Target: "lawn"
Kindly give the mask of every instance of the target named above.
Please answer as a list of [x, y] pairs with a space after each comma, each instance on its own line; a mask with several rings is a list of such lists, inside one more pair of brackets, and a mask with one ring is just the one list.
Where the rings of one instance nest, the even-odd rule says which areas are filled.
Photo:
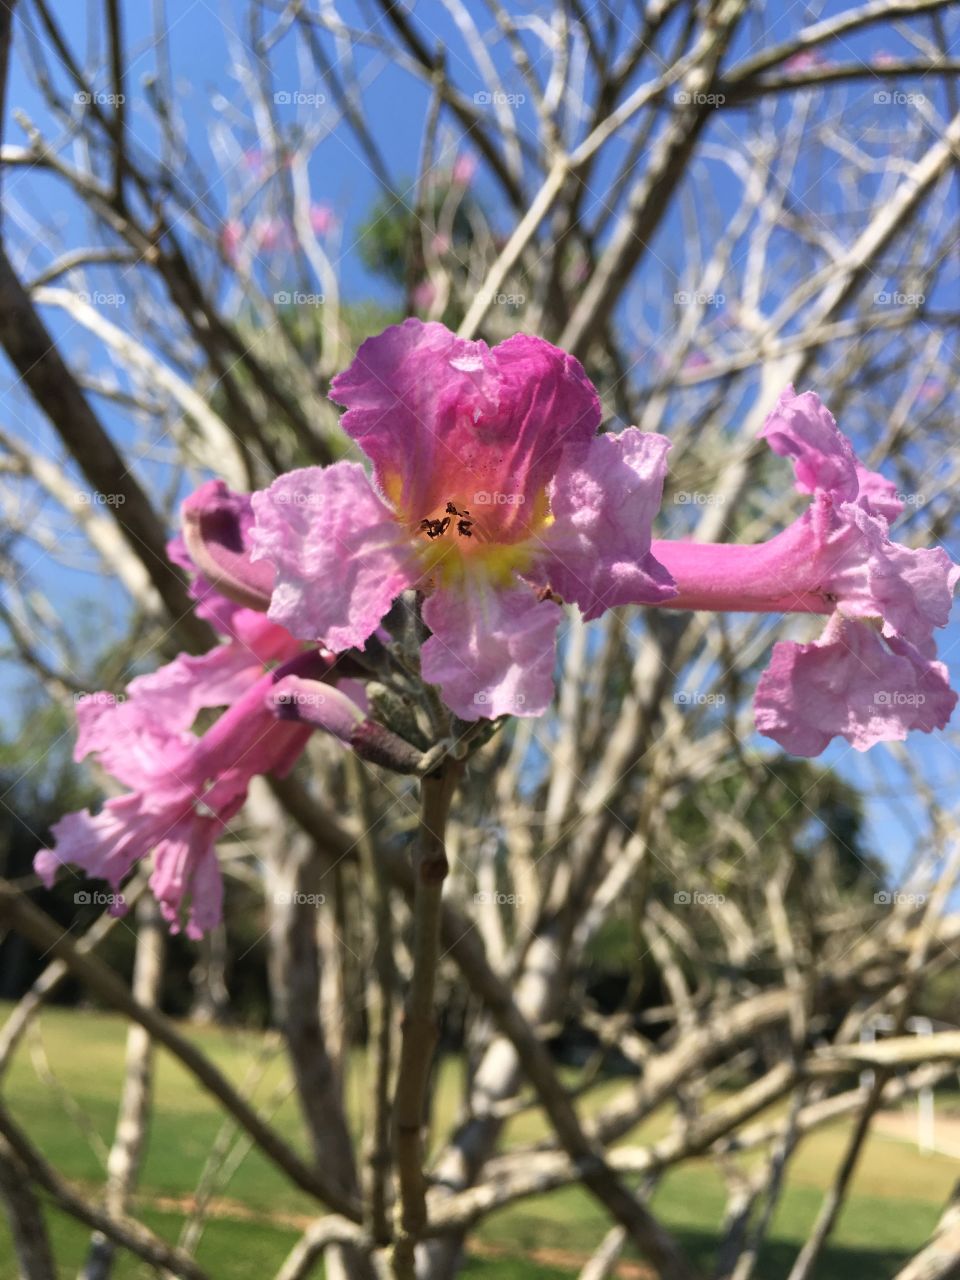
[[[47, 1157], [67, 1176], [89, 1186], [103, 1182], [103, 1149], [111, 1140], [122, 1069], [125, 1023], [109, 1014], [51, 1009], [43, 1014], [36, 1031], [20, 1048], [3, 1087], [7, 1104]], [[817, 1280], [881, 1280], [927, 1238], [960, 1171], [956, 1159], [919, 1153], [910, 1142], [877, 1134], [871, 1138], [831, 1246], [817, 1273]], [[217, 1280], [264, 1280], [275, 1272], [312, 1208], [307, 1196], [289, 1188], [280, 1174], [255, 1151], [237, 1165], [203, 1233], [197, 1258]], [[577, 1274], [579, 1264], [609, 1225], [591, 1198], [576, 1187], [552, 1195], [523, 1202], [489, 1219], [477, 1233], [466, 1274], [508, 1280], [552, 1280]], [[194, 1190], [224, 1122], [210, 1099], [175, 1061], [162, 1051], [157, 1059], [157, 1105], [137, 1209], [145, 1221], [166, 1239], [177, 1240]], [[836, 1123], [809, 1137], [796, 1157], [758, 1273], [760, 1280], [780, 1280], [810, 1225], [842, 1149], [846, 1128]], [[296, 1105], [286, 1093], [285, 1074], [275, 1041], [256, 1034], [197, 1028], [189, 1032], [238, 1086], [256, 1077], [255, 1099], [295, 1143], [301, 1146]], [[724, 1186], [709, 1162], [693, 1162], [665, 1177], [655, 1193], [655, 1210], [700, 1262], [708, 1262], [724, 1208]], [[73, 1276], [86, 1248], [87, 1232], [53, 1210], [48, 1217], [64, 1276]], [[455, 1113], [459, 1096], [459, 1063], [444, 1062], [436, 1101], [441, 1123]], [[5, 1221], [0, 1217], [0, 1280], [14, 1280], [15, 1268]], [[539, 1117], [533, 1111], [512, 1121], [508, 1136], [526, 1139], [543, 1131]], [[358, 1124], [362, 1113], [363, 1065], [358, 1061], [349, 1078], [351, 1111]], [[149, 1270], [124, 1257], [114, 1273], [118, 1277], [146, 1276]], [[653, 1118], [643, 1134], [661, 1133], [670, 1120], [666, 1114]]]

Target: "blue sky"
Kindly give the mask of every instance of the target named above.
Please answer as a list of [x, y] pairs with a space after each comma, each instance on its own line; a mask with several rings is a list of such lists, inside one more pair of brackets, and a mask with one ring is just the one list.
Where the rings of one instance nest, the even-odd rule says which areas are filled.
[[[187, 122], [192, 148], [207, 172], [216, 173], [208, 139], [212, 102], [221, 97], [235, 104], [242, 99], [230, 70], [230, 30], [236, 28], [241, 5], [180, 1], [168, 4], [171, 60], [176, 72], [179, 105]], [[380, 190], [348, 130], [334, 127], [316, 151], [310, 174], [313, 199], [333, 206], [342, 226], [339, 268], [345, 296], [390, 298], [390, 289], [367, 272], [356, 249], [357, 234]], [[363, 88], [364, 119], [382, 149], [395, 180], [402, 188], [416, 170], [423, 124], [428, 108], [428, 92], [422, 84], [374, 50], [358, 53], [356, 71]], [[66, 243], [85, 243], [85, 216], [78, 204], [65, 198], [63, 184], [32, 171], [6, 176], [6, 198], [15, 209], [15, 221], [28, 227], [34, 217], [39, 224], [52, 215]], [[126, 36], [131, 55], [128, 87], [130, 129], [149, 156], [158, 146], [143, 98], [144, 82], [155, 66], [149, 7], [140, 0], [124, 0]], [[80, 610], [96, 591], [96, 608], [110, 620], [99, 631], [122, 626], [124, 603], [119, 590], [104, 598], [101, 579], [38, 559], [34, 569], [63, 614]], [[432, 44], [443, 44], [450, 73], [468, 95], [485, 87], [461, 36], [444, 7], [433, 0], [414, 9]], [[6, 425], [40, 451], [55, 449], [49, 427], [14, 383], [7, 365], [1, 364]], [[16, 58], [13, 63], [4, 136], [6, 143], [22, 142], [22, 131], [11, 118], [11, 107], [23, 108], [48, 134], [58, 136], [43, 104]], [[750, 19], [743, 26], [727, 63], [747, 55], [759, 37], [764, 46], [791, 35], [807, 18], [803, 5], [767, 6], [777, 14], [762, 33]], [[914, 51], [888, 26], [833, 43], [825, 52], [840, 61], [867, 60], [881, 52], [902, 56]], [[273, 91], [312, 93], [323, 87], [298, 64], [294, 43], [288, 37], [272, 55]], [[896, 815], [896, 803], [878, 803], [871, 811], [879, 847], [897, 861], [910, 849], [913, 838]], [[949, 786], [956, 775], [957, 756], [945, 743], [913, 739], [911, 751], [929, 777]], [[684, 229], [676, 212], [667, 217], [652, 248], [658, 263], [678, 261], [677, 241]], [[803, 197], [827, 212], [841, 197], [826, 174], [811, 173], [804, 176]], [[879, 759], [875, 751], [866, 762], [839, 746], [827, 753], [851, 779], [872, 781]], [[86, 352], [95, 359], [96, 345], [56, 314], [46, 318], [74, 359]], [[76, 3], [58, 7], [66, 35], [81, 50], [85, 49], [88, 5]], [[715, 211], [721, 223], [738, 194], [725, 169], [716, 164]], [[120, 441], [131, 439], [131, 426], [114, 406], [98, 401], [97, 409]], [[599, 208], [616, 156], [615, 151], [596, 175], [587, 210]], [[223, 212], [224, 186], [214, 178], [204, 196], [212, 226]], [[475, 181], [478, 194], [498, 216], [498, 195], [481, 168]], [[299, 113], [313, 122], [318, 106], [282, 106], [283, 118], [292, 124]], [[29, 257], [30, 268], [39, 269], [52, 254], [40, 236]], [[0, 686], [10, 695], [18, 685], [20, 674], [8, 664], [0, 670]], [[453, 130], [445, 162], [473, 147]], [[468, 0], [467, 9], [485, 29], [489, 22], [485, 5]], [[713, 126], [718, 130], [737, 131], [739, 113], [726, 113]], [[866, 111], [879, 80], [858, 86]], [[340, 6], [347, 20], [364, 25], [356, 5]], [[938, 109], [946, 110], [941, 87], [926, 85]], [[519, 107], [520, 127], [532, 127], [532, 107]], [[815, 16], [824, 17], [850, 6], [830, 2]], [[258, 140], [251, 120], [247, 142], [253, 148]], [[513, 5], [515, 13], [535, 12], [537, 6]], [[943, 647], [958, 645], [956, 625]], [[116, 278], [104, 273], [101, 286], [108, 289]], [[97, 79], [104, 92], [110, 87], [103, 71]], [[507, 210], [499, 210], [504, 228], [510, 225]], [[960, 647], [953, 668], [960, 668]]]

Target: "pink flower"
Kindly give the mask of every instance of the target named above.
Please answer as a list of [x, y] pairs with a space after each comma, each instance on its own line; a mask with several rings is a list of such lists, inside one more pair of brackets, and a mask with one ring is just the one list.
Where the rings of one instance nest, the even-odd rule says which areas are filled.
[[477, 157], [471, 152], [462, 152], [455, 159], [452, 170], [452, 180], [454, 184], [465, 188], [469, 186], [475, 176], [478, 166]]
[[[153, 676], [132, 683], [127, 701], [91, 703], [96, 711], [79, 710], [81, 729], [75, 755], [79, 759], [92, 752], [112, 775], [132, 789], [127, 794], [108, 800], [96, 816], [86, 811], [69, 814], [53, 826], [54, 848], [37, 854], [34, 869], [50, 887], [60, 866], [70, 864], [118, 890], [136, 862], [153, 850], [152, 889], [174, 933], [185, 915], [187, 935], [196, 938], [220, 922], [223, 889], [215, 851], [216, 840], [244, 802], [251, 778], [261, 773], [287, 773], [302, 752], [311, 731], [309, 726], [276, 718], [272, 703], [273, 686], [288, 672], [328, 672], [334, 661], [330, 655], [302, 654], [272, 673], [247, 667], [243, 691], [229, 687], [237, 699], [200, 738], [184, 728], [190, 713], [185, 704], [214, 705], [211, 689], [190, 691], [182, 704], [169, 695], [176, 680], [170, 672], [188, 662], [205, 662], [180, 658]], [[216, 686], [216, 702], [229, 691], [226, 686]]]
[[[272, 702], [273, 685], [288, 671], [332, 669], [333, 658], [301, 653], [302, 644], [263, 614], [228, 599], [199, 573], [190, 587], [200, 614], [229, 639], [200, 657], [183, 654], [155, 672], [133, 679], [122, 697], [96, 692], [78, 700], [76, 760], [93, 755], [104, 769], [131, 791], [107, 801], [100, 813], [70, 813], [54, 826], [55, 848], [38, 853], [34, 867], [49, 886], [61, 865], [69, 863], [118, 889], [135, 862], [153, 850], [155, 865], [150, 884], [175, 932], [186, 909], [188, 935], [196, 937], [220, 921], [222, 887], [214, 850], [215, 841], [243, 803], [250, 780], [256, 773], [288, 771], [304, 747], [311, 729], [277, 721]], [[251, 519], [249, 497], [231, 493], [221, 481], [211, 481], [184, 503], [188, 539], [219, 586], [227, 586], [246, 556], [240, 544]], [[229, 708], [202, 738], [190, 731], [200, 709]], [[177, 537], [168, 548], [172, 560], [194, 574], [197, 568], [184, 540]], [[265, 663], [285, 662], [276, 672], [265, 673]], [[255, 601], [253, 587], [247, 586], [245, 599]]]
[[254, 520], [249, 494], [235, 494], [220, 480], [211, 480], [200, 487], [182, 505], [184, 535], [171, 540], [167, 548], [170, 559], [192, 575], [190, 593], [197, 602], [197, 615], [210, 622], [214, 629], [248, 651], [263, 664], [292, 657], [302, 647], [300, 642], [265, 616], [273, 586], [273, 573], [267, 564], [253, 565], [250, 559], [249, 532]]
[[333, 381], [331, 395], [348, 408], [341, 423], [373, 463], [373, 484], [360, 465], [348, 462], [293, 472], [254, 496], [253, 559], [269, 561], [277, 575], [269, 615], [297, 636], [323, 639], [335, 653], [366, 642], [401, 591], [415, 586], [426, 594], [422, 617], [432, 632], [421, 652], [423, 678], [439, 685], [448, 705], [463, 719], [542, 713], [552, 697], [555, 632], [563, 613], [552, 595], [579, 605], [589, 619], [620, 603], [660, 603], [674, 593], [670, 577], [650, 554], [650, 528], [660, 501], [668, 441], [631, 428], [615, 436], [595, 436], [602, 417], [597, 393], [576, 360], [540, 339], [517, 334], [495, 348], [459, 339], [443, 326], [410, 319], [363, 343], [352, 366]]
[[437, 295], [437, 288], [428, 278], [420, 281], [413, 287], [411, 300], [413, 305], [419, 311], [429, 311]]
[[258, 248], [266, 252], [283, 251], [288, 250], [291, 246], [291, 230], [285, 219], [278, 217], [267, 217], [260, 220], [255, 225], [255, 239]]
[[802, 73], [831, 65], [830, 60], [816, 49], [801, 50], [784, 60], [783, 67], [785, 71]]
[[325, 204], [315, 203], [310, 206], [310, 221], [312, 229], [317, 236], [325, 236], [333, 229], [336, 223], [336, 218], [332, 209]]
[[878, 741], [902, 739], [913, 728], [929, 731], [945, 726], [957, 700], [948, 683], [946, 668], [935, 660], [934, 630], [947, 624], [959, 569], [941, 549], [909, 549], [891, 540], [888, 523], [903, 509], [893, 484], [859, 464], [850, 445], [814, 392], [799, 395], [787, 388], [760, 432], [774, 451], [793, 460], [797, 489], [813, 496], [808, 510], [784, 531], [760, 546], [654, 542], [653, 551], [677, 580], [678, 595], [665, 603], [674, 608], [823, 613], [831, 618], [820, 639], [808, 645], [780, 642], [758, 686], [755, 702], [756, 726], [794, 754], [817, 755], [835, 735], [862, 751]]
[[245, 230], [242, 223], [236, 219], [229, 219], [224, 225], [220, 238], [222, 250], [229, 262], [234, 263], [238, 260], [240, 249], [244, 240]]

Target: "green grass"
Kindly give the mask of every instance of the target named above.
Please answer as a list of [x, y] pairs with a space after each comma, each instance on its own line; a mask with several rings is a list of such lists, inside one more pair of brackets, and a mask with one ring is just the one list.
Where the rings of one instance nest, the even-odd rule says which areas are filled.
[[[33, 1140], [64, 1175], [93, 1188], [102, 1184], [103, 1170], [96, 1143], [111, 1142], [122, 1073], [125, 1022], [108, 1014], [54, 1009], [44, 1012], [37, 1031], [20, 1048], [3, 1086], [6, 1102]], [[871, 1280], [891, 1273], [928, 1237], [958, 1173], [955, 1159], [919, 1154], [911, 1144], [878, 1134], [869, 1139], [851, 1193], [816, 1280]], [[600, 1207], [578, 1187], [571, 1188], [522, 1202], [488, 1219], [475, 1234], [476, 1249], [463, 1274], [499, 1280], [555, 1280], [577, 1274], [579, 1260], [595, 1246], [609, 1225]], [[253, 1150], [235, 1172], [216, 1215], [206, 1227], [197, 1258], [217, 1280], [260, 1280], [273, 1274], [298, 1235], [298, 1221], [314, 1211], [308, 1196], [290, 1188], [281, 1173]], [[192, 1195], [223, 1121], [210, 1097], [162, 1050], [157, 1056], [156, 1103], [137, 1212], [160, 1235], [175, 1242], [185, 1217], [176, 1200]], [[795, 1158], [758, 1274], [761, 1280], [780, 1280], [805, 1236], [842, 1151], [847, 1129], [839, 1122], [807, 1138]], [[238, 1088], [257, 1073], [254, 1101], [262, 1108], [277, 1108], [273, 1120], [291, 1143], [306, 1152], [297, 1106], [290, 1096], [280, 1103], [287, 1075], [275, 1045], [260, 1035], [212, 1029], [188, 1031]], [[653, 1198], [656, 1212], [700, 1262], [709, 1262], [724, 1209], [724, 1185], [710, 1162], [694, 1161], [667, 1174]], [[48, 1216], [62, 1276], [74, 1276], [86, 1249], [88, 1231], [53, 1209]], [[442, 1066], [437, 1097], [438, 1127], [442, 1133], [459, 1106], [461, 1064], [448, 1059]], [[528, 1141], [544, 1132], [542, 1118], [532, 1110], [511, 1121], [504, 1141]], [[361, 1124], [364, 1090], [362, 1063], [358, 1060], [350, 1074], [349, 1099], [354, 1124]], [[0, 1217], [0, 1280], [14, 1280], [15, 1267], [5, 1221]], [[660, 1135], [671, 1125], [669, 1109], [628, 1137], [631, 1142]], [[114, 1274], [121, 1280], [148, 1276], [148, 1270], [123, 1254]], [[588, 1110], [619, 1086], [610, 1082], [594, 1092]]]

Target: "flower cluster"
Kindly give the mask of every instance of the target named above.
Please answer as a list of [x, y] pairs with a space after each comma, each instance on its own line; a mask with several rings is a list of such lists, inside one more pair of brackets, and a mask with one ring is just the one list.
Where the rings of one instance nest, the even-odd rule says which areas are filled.
[[[816, 394], [785, 390], [761, 432], [773, 451], [792, 460], [797, 488], [811, 500], [798, 520], [758, 546], [651, 540], [666, 471], [667, 439], [632, 428], [600, 435], [600, 399], [578, 361], [543, 340], [519, 334], [496, 347], [458, 338], [441, 325], [409, 320], [363, 343], [351, 367], [332, 382], [332, 398], [345, 407], [342, 428], [368, 460], [293, 471], [254, 495], [236, 495], [211, 480], [183, 504], [183, 536], [170, 545], [171, 558], [190, 572], [197, 610], [225, 640], [200, 658], [186, 655], [130, 684], [126, 700], [92, 699], [80, 706], [77, 758], [90, 754], [128, 790], [96, 814], [70, 814], [54, 827], [55, 848], [37, 855], [37, 870], [49, 884], [65, 862], [119, 886], [136, 860], [153, 851], [152, 887], [170, 924], [197, 935], [219, 920], [222, 889], [213, 843], [240, 809], [254, 775], [288, 771], [316, 728], [332, 734], [366, 758], [402, 772], [423, 772], [437, 737], [423, 728], [416, 679], [436, 686], [447, 709], [465, 723], [544, 712], [552, 699], [556, 633], [567, 602], [591, 619], [618, 605], [826, 615], [826, 628], [811, 643], [778, 642], [756, 687], [756, 727], [795, 754], [816, 755], [837, 735], [858, 749], [945, 726], [956, 702], [932, 635], [947, 622], [958, 569], [941, 550], [910, 549], [892, 540], [889, 526], [901, 509], [893, 484], [863, 467]], [[408, 592], [425, 639], [413, 659], [391, 632], [396, 601]], [[380, 656], [397, 679], [394, 688], [369, 683]], [[193, 722], [214, 707], [225, 710], [201, 735]]]

